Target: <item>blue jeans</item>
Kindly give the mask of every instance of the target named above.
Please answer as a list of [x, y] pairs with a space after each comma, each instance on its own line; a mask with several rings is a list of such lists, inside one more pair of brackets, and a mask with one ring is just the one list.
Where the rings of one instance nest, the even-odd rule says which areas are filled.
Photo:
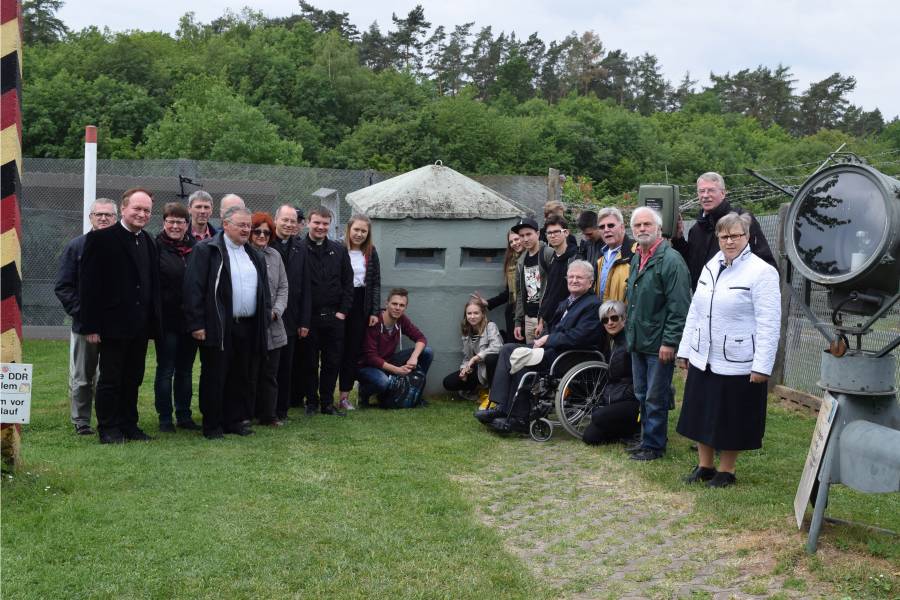
[[668, 412], [674, 406], [674, 391], [671, 384], [674, 370], [674, 361], [667, 364], [660, 363], [657, 355], [631, 352], [634, 392], [640, 404], [640, 418], [642, 429], [641, 447], [659, 451], [665, 451], [667, 440]]
[[[359, 383], [359, 390], [358, 395], [361, 400], [368, 400], [369, 396], [381, 394], [389, 388], [391, 374], [381, 369], [367, 366], [359, 368], [357, 376]], [[433, 358], [433, 352], [431, 348], [426, 346], [418, 358], [418, 368], [426, 375]], [[399, 366], [405, 364], [413, 352], [413, 347], [394, 354], [386, 361], [392, 365]]]
[[164, 330], [162, 340], [156, 340], [157, 367], [154, 385], [155, 399], [155, 407], [158, 414], [160, 423], [172, 423], [173, 397], [174, 391], [174, 402], [175, 416], [178, 422], [191, 421], [192, 371], [197, 351], [197, 344], [190, 334], [183, 334]]

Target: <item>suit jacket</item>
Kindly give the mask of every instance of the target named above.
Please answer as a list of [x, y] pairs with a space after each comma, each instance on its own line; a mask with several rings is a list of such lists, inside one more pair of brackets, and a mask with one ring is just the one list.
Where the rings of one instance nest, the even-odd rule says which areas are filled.
[[79, 274], [81, 260], [86, 238], [86, 233], [75, 238], [68, 243], [61, 256], [55, 286], [55, 293], [65, 311], [72, 319], [72, 331], [77, 334], [84, 333], [80, 317]]
[[[158, 250], [151, 236], [145, 230], [136, 235], [126, 230], [120, 222], [104, 229], [90, 232], [86, 235], [79, 276], [80, 315], [84, 334], [98, 333], [102, 337], [130, 339], [145, 336], [160, 337], [161, 311]], [[139, 251], [135, 241], [146, 245], [149, 261], [149, 271], [146, 275], [150, 285], [150, 291], [142, 294]], [[149, 306], [142, 306], [141, 298], [149, 298]]]
[[311, 320], [311, 296], [309, 270], [307, 266], [308, 252], [299, 235], [293, 236], [290, 241], [287, 251], [288, 255], [285, 265], [289, 287], [288, 303], [283, 318], [285, 328], [287, 336], [298, 336], [298, 328], [309, 328]]
[[567, 307], [568, 297], [560, 302], [550, 322], [549, 337], [544, 345], [545, 353], [542, 363], [550, 364], [561, 353], [568, 350], [583, 349], [598, 349], [603, 341], [605, 331], [599, 320], [599, 309], [602, 303], [590, 290], [575, 300], [571, 307]]

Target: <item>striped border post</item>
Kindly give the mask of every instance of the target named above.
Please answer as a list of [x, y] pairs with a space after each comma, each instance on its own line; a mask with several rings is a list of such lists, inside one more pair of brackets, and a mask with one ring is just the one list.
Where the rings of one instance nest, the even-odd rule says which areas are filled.
[[[0, 0], [0, 86], [2, 93], [0, 99], [0, 160], [2, 164], [0, 176], [0, 264], [0, 285], [2, 296], [0, 303], [0, 362], [22, 362], [21, 269], [21, 243], [22, 235], [20, 210], [22, 163], [21, 79], [22, 59], [22, 35], [21, 0]], [[21, 430], [19, 424], [0, 424], [0, 451], [3, 469], [15, 469], [20, 463]]]

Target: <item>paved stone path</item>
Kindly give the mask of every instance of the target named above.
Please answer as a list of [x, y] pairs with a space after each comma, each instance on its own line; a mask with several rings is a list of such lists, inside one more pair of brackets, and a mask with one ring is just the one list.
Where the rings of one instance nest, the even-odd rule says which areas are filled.
[[632, 474], [624, 465], [625, 454], [615, 451], [601, 452], [570, 441], [540, 444], [523, 439], [503, 447], [504, 453], [478, 479], [465, 482], [482, 501], [483, 508], [479, 512], [484, 523], [499, 532], [509, 553], [520, 558], [539, 580], [548, 585], [554, 598], [690, 598], [729, 599], [834, 597], [818, 583], [813, 590], [805, 583], [772, 574], [776, 559], [765, 550], [766, 540], [732, 539], [729, 534], [692, 522], [692, 495], [667, 492]]

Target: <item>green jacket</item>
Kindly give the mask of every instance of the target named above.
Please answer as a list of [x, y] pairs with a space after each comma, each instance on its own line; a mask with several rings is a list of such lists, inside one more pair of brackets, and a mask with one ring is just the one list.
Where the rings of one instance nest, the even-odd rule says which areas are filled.
[[643, 270], [639, 273], [640, 255], [635, 252], [631, 262], [626, 294], [627, 316], [625, 327], [629, 351], [657, 355], [661, 344], [678, 349], [691, 301], [691, 282], [689, 270], [680, 253], [672, 248], [668, 240], [663, 240]]

